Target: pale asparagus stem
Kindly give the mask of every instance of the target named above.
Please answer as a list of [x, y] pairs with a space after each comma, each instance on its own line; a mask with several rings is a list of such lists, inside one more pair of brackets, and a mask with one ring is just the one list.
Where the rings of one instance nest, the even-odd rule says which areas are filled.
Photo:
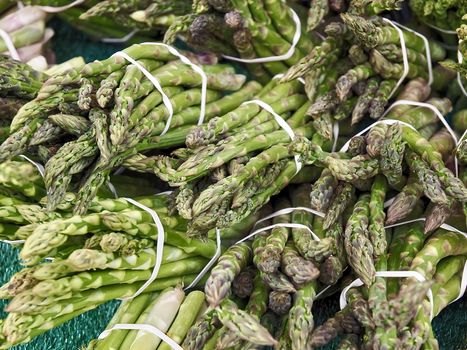
[[246, 243], [241, 243], [230, 248], [219, 258], [217, 265], [213, 269], [206, 283], [205, 290], [207, 300], [212, 306], [216, 307], [229, 293], [231, 284], [234, 279], [244, 267], [248, 265], [251, 259], [251, 254], [252, 252], [250, 244]]

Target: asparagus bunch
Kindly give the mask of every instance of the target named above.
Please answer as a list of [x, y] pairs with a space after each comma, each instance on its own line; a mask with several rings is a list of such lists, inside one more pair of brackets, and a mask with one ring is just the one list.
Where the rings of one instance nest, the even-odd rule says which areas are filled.
[[[171, 122], [161, 94], [136, 66], [129, 64], [123, 57], [114, 56], [104, 61], [96, 61], [85, 66], [52, 76], [43, 84], [37, 97], [19, 110], [11, 124], [11, 135], [1, 146], [1, 159], [5, 160], [27, 151], [33, 151], [32, 146], [55, 146], [54, 151], [45, 155], [45, 179], [48, 195], [48, 209], [53, 210], [63, 199], [64, 195], [74, 181], [81, 181], [78, 202], [74, 212], [84, 213], [100, 186], [107, 182], [112, 169], [119, 167], [128, 158], [140, 152], [177, 146], [183, 142], [192, 125], [198, 121], [202, 96], [200, 75], [191, 68], [178, 60], [164, 46], [146, 45], [135, 45], [123, 51], [135, 59], [160, 82], [174, 109], [174, 115]], [[233, 68], [225, 65], [203, 66], [207, 74], [206, 110], [205, 121], [218, 114], [228, 112], [256, 93], [260, 87], [257, 82], [251, 82], [242, 87], [246, 77], [234, 73]], [[235, 93], [222, 97], [221, 91], [240, 90]], [[160, 136], [168, 127], [170, 132]], [[192, 56], [192, 60], [199, 63], [196, 56]]]
[[[253, 101], [241, 105], [232, 111], [190, 130], [185, 139], [186, 148], [179, 148], [172, 152], [172, 156], [134, 157], [136, 163], [131, 169], [145, 168], [179, 189], [175, 192], [178, 213], [190, 221], [190, 233], [196, 234], [216, 227], [224, 228], [242, 220], [259, 209], [269, 201], [270, 197], [281, 191], [296, 174], [299, 169], [297, 164], [288, 148], [292, 135], [282, 128], [273, 115]], [[274, 80], [254, 97], [268, 104], [293, 130], [294, 135], [312, 138], [315, 131], [304, 114], [307, 107], [302, 85], [298, 82], [281, 84]], [[330, 144], [317, 135], [313, 140], [325, 148], [329, 148]]]
[[[305, 79], [307, 95], [312, 103], [306, 114], [313, 118], [316, 131], [328, 139], [332, 138], [333, 123], [350, 120], [351, 125], [358, 125], [367, 115], [372, 119], [380, 119], [395, 90], [404, 70], [399, 32], [391, 25], [376, 17], [366, 18], [348, 13], [341, 13], [342, 22], [332, 21], [324, 29], [327, 36], [320, 45], [313, 48], [308, 54], [288, 70], [281, 81], [289, 81], [301, 77]], [[408, 67], [407, 77], [411, 79], [418, 77], [427, 79], [428, 75], [427, 59], [423, 53], [425, 49], [423, 40], [411, 32], [402, 30], [407, 49]], [[433, 62], [439, 61], [445, 57], [445, 50], [437, 44], [430, 43], [430, 50]], [[335, 66], [340, 67], [336, 71]]]
[[171, 43], [178, 37], [182, 37], [185, 42], [196, 50], [203, 52], [210, 52], [245, 59], [252, 59], [284, 55], [291, 49], [296, 31], [301, 29], [302, 32], [290, 58], [271, 62], [247, 64], [247, 67], [255, 78], [262, 82], [267, 82], [273, 75], [282, 73], [307, 53], [317, 41], [313, 34], [310, 36], [303, 34], [305, 19], [302, 7], [296, 8], [301, 18], [301, 24], [295, 22], [291, 7], [285, 3], [271, 0], [253, 1], [221, 0], [223, 1], [194, 1], [191, 12], [180, 17], [169, 27], [165, 34], [164, 41]]
[[[352, 141], [346, 153], [341, 152], [327, 153], [303, 138], [291, 147], [303, 155], [305, 162], [324, 166], [327, 170], [317, 183], [322, 181], [325, 186], [317, 187], [315, 207], [325, 209], [331, 206], [333, 193], [338, 187], [337, 180], [348, 182], [363, 191], [368, 191], [375, 176], [379, 173], [385, 176], [387, 184], [383, 186], [383, 192], [378, 197], [378, 203], [384, 202], [384, 193], [393, 188], [399, 192], [388, 209], [386, 223], [391, 224], [401, 220], [410, 213], [419, 198], [424, 195], [433, 203], [428, 207], [425, 231], [431, 232], [441, 225], [451, 214], [456, 212], [459, 205], [466, 201], [466, 190], [463, 184], [452, 172], [454, 141], [451, 135], [444, 129], [437, 130], [440, 123], [434, 112], [424, 107], [413, 107], [409, 105], [402, 105], [391, 109], [385, 118], [400, 121], [410, 125], [375, 123], [364, 138], [356, 138], [362, 143], [359, 154], [353, 151]], [[426, 84], [420, 80], [414, 80], [407, 85], [397, 98], [415, 100], [425, 99], [429, 93]], [[450, 112], [451, 106], [449, 99], [431, 98], [427, 101], [444, 114]], [[379, 214], [377, 221], [380, 228], [385, 219]], [[339, 208], [342, 197], [338, 197], [336, 204]], [[333, 218], [337, 217], [333, 209], [329, 211]]]
[[[426, 282], [420, 282], [413, 278], [391, 278], [387, 279], [377, 278], [376, 282], [367, 289], [350, 289], [348, 296], [349, 305], [341, 313], [349, 312], [360, 322], [360, 332], [353, 332], [339, 325], [342, 318], [339, 314], [315, 330], [311, 337], [311, 343], [315, 346], [323, 345], [342, 332], [354, 334], [358, 337], [361, 346], [368, 346], [372, 348], [380, 348], [386, 346], [392, 348], [404, 348], [417, 349], [428, 346], [437, 348], [437, 342], [433, 335], [431, 327], [430, 313], [436, 316], [451, 302], [460, 296], [462, 274], [467, 257], [465, 250], [465, 237], [457, 233], [439, 230], [424, 242], [424, 236], [420, 224], [412, 224], [409, 229], [395, 229], [388, 257], [380, 261], [380, 267], [399, 270], [409, 270], [418, 272], [425, 278]], [[364, 309], [356, 307], [354, 299], [355, 293], [360, 293], [361, 299], [366, 305], [366, 317]], [[434, 307], [431, 311], [426, 294], [430, 287], [434, 297]]]

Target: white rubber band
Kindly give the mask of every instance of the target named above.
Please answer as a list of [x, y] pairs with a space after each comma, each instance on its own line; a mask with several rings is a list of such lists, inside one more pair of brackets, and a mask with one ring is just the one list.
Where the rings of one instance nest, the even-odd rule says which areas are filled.
[[173, 107], [171, 102], [168, 96], [164, 92], [160, 84], [156, 78], [147, 70], [139, 63], [123, 51], [120, 51], [111, 56], [118, 56], [122, 57], [134, 65], [147, 77], [162, 96], [163, 103], [169, 112], [169, 116], [163, 131], [160, 136], [164, 135], [169, 129], [171, 120], [173, 116]]
[[267, 231], [276, 227], [296, 228], [305, 229], [310, 232], [314, 240], [319, 241], [320, 241], [320, 239], [308, 226], [300, 224], [294, 223], [277, 223], [279, 224], [275, 224], [260, 228], [254, 231], [245, 237], [235, 243], [236, 244], [242, 243], [243, 242], [253, 237], [259, 233], [262, 232]]
[[4, 41], [10, 54], [13, 59], [20, 61], [20, 57], [12, 41], [10, 36], [7, 32], [2, 29], [0, 29], [0, 36]]
[[403, 73], [390, 94], [388, 100], [390, 99], [400, 86], [407, 76], [409, 72], [409, 64], [407, 54], [407, 50], [404, 36], [402, 31], [395, 23], [388, 19], [383, 17], [382, 20], [388, 23], [396, 29], [399, 35], [400, 39], [400, 45], [402, 50], [403, 66]]
[[457, 32], [453, 30], [442, 29], [442, 28], [436, 26], [429, 23], [430, 22], [422, 21], [423, 24], [427, 25], [427, 26], [445, 34], [456, 35], [457, 35]]
[[120, 299], [122, 300], [127, 300], [132, 299], [141, 294], [152, 282], [156, 280], [158, 274], [162, 263], [162, 258], [163, 254], [165, 237], [165, 233], [163, 225], [159, 217], [155, 211], [149, 208], [135, 200], [130, 198], [123, 197], [123, 199], [136, 206], [142, 209], [150, 214], [157, 228], [157, 236], [156, 251], [155, 264], [152, 272], [150, 277], [136, 292], [133, 296]]
[[[464, 95], [465, 96], [467, 97], [467, 92], [462, 82], [462, 78], [459, 72], [457, 74], [457, 80], [460, 88]], [[463, 59], [462, 55], [460, 51], [457, 51], [458, 60], [459, 64], [462, 64], [463, 60]]]
[[[421, 274], [415, 271], [377, 271], [376, 274], [377, 277], [392, 278], [401, 278], [399, 277], [407, 278], [411, 277], [417, 279], [417, 281], [422, 282], [426, 281], [426, 278]], [[347, 301], [346, 296], [348, 291], [353, 287], [359, 287], [363, 285], [363, 283], [359, 277], [343, 289], [340, 295], [340, 310], [344, 309], [347, 305]], [[433, 317], [434, 311], [434, 301], [433, 294], [430, 287], [427, 292], [427, 295], [429, 299], [431, 308], [430, 313], [430, 320], [432, 320], [434, 316]]]
[[125, 43], [129, 40], [140, 31], [137, 29], [135, 29], [133, 30], [124, 36], [120, 38], [104, 38], [100, 39], [101, 42], [106, 43]]
[[103, 339], [109, 335], [111, 331], [116, 330], [140, 330], [145, 331], [154, 335], [158, 337], [163, 341], [169, 345], [172, 349], [177, 350], [183, 350], [183, 348], [172, 339], [166, 335], [166, 334], [156, 327], [152, 325], [144, 324], [116, 324], [108, 329], [103, 331], [98, 338], [99, 340]]
[[254, 230], [258, 224], [265, 221], [278, 216], [283, 215], [289, 214], [295, 211], [305, 211], [323, 218], [325, 217], [325, 213], [317, 211], [307, 207], [292, 207], [288, 208], [285, 208], [272, 213], [264, 217], [257, 221], [253, 227]]
[[24, 159], [36, 167], [40, 174], [43, 179], [45, 175], [45, 170], [44, 166], [32, 160], [28, 157], [25, 155], [20, 155], [18, 156]]
[[425, 55], [427, 60], [428, 76], [429, 76], [428, 85], [431, 85], [433, 81], [433, 75], [432, 64], [431, 53], [428, 40], [425, 36], [420, 33], [397, 22], [393, 23], [407, 31], [411, 32], [422, 39], [424, 43], [425, 47]]
[[171, 190], [167, 191], [166, 191], [155, 194], [156, 196], [163, 195], [169, 195], [173, 193], [173, 191], [169, 191]]
[[0, 240], [0, 242], [2, 242], [13, 246], [16, 245], [24, 244], [25, 242], [25, 240]]
[[216, 250], [214, 255], [213, 256], [198, 275], [184, 290], [187, 290], [195, 286], [204, 276], [214, 264], [218, 259], [221, 254], [221, 243], [220, 230], [217, 228], [215, 229], [216, 233]]
[[[280, 74], [276, 74], [272, 79], [277, 80], [275, 79], [280, 79], [286, 75], [282, 73], [278, 73]], [[297, 80], [303, 84], [305, 85], [305, 80], [301, 77], [300, 77], [295, 80]]]
[[292, 43], [288, 51], [284, 55], [266, 57], [251, 59], [244, 59], [232, 56], [222, 55], [222, 57], [233, 61], [245, 63], [261, 63], [281, 61], [286, 60], [292, 57], [295, 51], [296, 46], [300, 40], [301, 34], [301, 24], [300, 19], [296, 13], [292, 8], [289, 8], [292, 14], [292, 18], [295, 23], [296, 27], [295, 33], [293, 38]]
[[333, 139], [334, 137], [332, 148], [332, 152], [336, 152], [335, 151], [337, 147], [337, 145], [339, 134], [339, 125], [338, 121], [335, 121], [333, 125]]
[[[428, 103], [415, 101], [405, 100], [397, 100], [390, 106], [386, 110], [383, 114], [381, 118], [387, 115], [392, 108], [399, 105], [408, 105], [427, 108], [431, 109], [442, 123], [443, 125], [448, 131], [455, 142], [456, 146], [459, 142], [456, 134], [444, 117], [442, 113], [433, 105]], [[454, 157], [455, 169], [456, 175], [457, 177], [459, 173], [459, 169], [457, 157]], [[405, 124], [408, 125], [410, 124]]]
[[385, 119], [383, 120], [379, 120], [370, 125], [350, 138], [341, 148], [339, 152], [346, 152], [348, 149], [352, 138], [363, 135], [376, 125], [379, 124], [393, 125], [398, 123], [408, 127], [416, 131], [418, 129], [414, 128], [411, 124], [406, 123], [402, 121], [391, 119]]
[[388, 199], [388, 200], [384, 202], [384, 208], [387, 208], [391, 206], [395, 199], [395, 197], [394, 197], [390, 199]]
[[119, 198], [119, 196], [115, 187], [109, 180], [107, 183], [107, 187], [108, 187], [115, 199]]
[[[280, 115], [275, 112], [271, 106], [263, 101], [255, 99], [241, 103], [243, 104], [241, 105], [256, 104], [271, 114], [279, 125], [289, 136], [292, 141], [294, 141], [296, 136], [294, 132], [290, 126]], [[296, 174], [301, 170], [302, 166], [299, 154], [294, 156], [296, 167]]]
[[197, 65], [192, 62], [185, 56], [181, 54], [178, 50], [171, 46], [163, 43], [151, 42], [145, 42], [140, 45], [151, 45], [162, 46], [168, 49], [169, 52], [180, 59], [184, 63], [189, 66], [197, 73], [200, 75], [202, 83], [201, 86], [201, 100], [200, 113], [198, 121], [198, 125], [203, 124], [205, 116], [206, 103], [207, 87], [207, 76], [201, 67]]
[[81, 4], [85, 2], [85, 0], [77, 0], [67, 5], [62, 6], [58, 7], [50, 6], [34, 6], [45, 12], [50, 13], [57, 13], [62, 12], [66, 10]]
[[327, 290], [333, 286], [334, 285], [327, 285], [326, 287], [321, 290], [317, 295], [316, 293], [315, 299], [317, 299], [323, 295]]

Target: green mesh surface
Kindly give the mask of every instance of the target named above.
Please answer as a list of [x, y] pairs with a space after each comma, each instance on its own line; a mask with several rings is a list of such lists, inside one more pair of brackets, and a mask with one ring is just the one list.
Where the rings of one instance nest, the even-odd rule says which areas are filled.
[[[118, 305], [118, 300], [103, 305], [96, 309], [88, 312], [36, 338], [28, 344], [14, 347], [15, 350], [78, 350], [92, 339], [97, 337], [104, 328]], [[62, 62], [79, 55], [84, 57], [86, 61], [105, 58], [122, 47], [93, 41], [60, 21], [55, 20], [51, 23], [56, 33], [53, 43], [58, 62]], [[465, 298], [449, 306], [437, 317], [433, 321], [434, 330], [440, 344], [440, 350], [467, 350], [467, 303]], [[2, 264], [3, 272], [0, 277], [0, 283], [2, 284], [8, 281], [12, 274], [19, 270], [19, 262], [17, 256], [17, 250], [0, 242], [0, 260]], [[337, 295], [315, 303], [314, 312], [316, 325], [322, 324], [328, 318], [338, 311], [338, 300]], [[321, 349], [336, 349], [337, 341], [327, 347]], [[7, 304], [3, 300], [0, 305], [2, 309]], [[0, 317], [4, 318], [6, 313], [2, 313]]]

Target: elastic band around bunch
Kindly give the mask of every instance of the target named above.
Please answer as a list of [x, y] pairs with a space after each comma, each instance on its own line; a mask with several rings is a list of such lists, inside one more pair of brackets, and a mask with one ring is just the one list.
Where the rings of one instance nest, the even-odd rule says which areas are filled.
[[20, 59], [20, 57], [12, 41], [10, 36], [7, 32], [2, 29], [0, 29], [0, 36], [4, 41], [10, 54], [12, 58], [19, 61]]
[[[407, 278], [411, 277], [416, 279], [420, 282], [425, 282], [426, 278], [421, 274], [415, 271], [376, 271], [376, 277], [393, 278], [401, 278], [399, 277]], [[347, 305], [347, 301], [346, 296], [348, 291], [353, 287], [359, 287], [363, 285], [363, 283], [360, 278], [355, 279], [355, 280], [342, 290], [340, 297], [340, 310], [344, 309]], [[429, 299], [431, 308], [430, 313], [430, 320], [432, 320], [434, 316], [434, 303], [433, 294], [430, 287], [427, 292], [427, 295]]]
[[158, 215], [153, 209], [149, 208], [135, 200], [130, 198], [123, 197], [123, 199], [136, 206], [142, 209], [150, 214], [156, 226], [157, 230], [157, 236], [156, 251], [155, 264], [153, 270], [149, 279], [130, 297], [123, 298], [120, 300], [127, 300], [132, 299], [141, 294], [152, 282], [156, 280], [158, 274], [162, 263], [162, 258], [163, 254], [165, 237], [165, 233], [163, 225]]
[[[383, 114], [382, 118], [387, 115], [392, 108], [399, 105], [408, 105], [427, 108], [431, 109], [442, 123], [444, 127], [448, 130], [456, 145], [460, 142], [459, 141], [456, 134], [444, 117], [442, 113], [433, 105], [428, 103], [415, 101], [405, 100], [397, 100], [390, 106], [386, 110]], [[459, 171], [458, 166], [458, 162], [457, 157], [454, 157], [456, 176], [458, 176]]]
[[325, 213], [318, 211], [312, 209], [307, 207], [291, 207], [289, 208], [285, 208], [272, 213], [257, 221], [253, 227], [253, 229], [260, 223], [275, 217], [282, 215], [286, 215], [291, 213], [295, 211], [305, 211], [323, 218], [325, 217]]
[[173, 116], [173, 107], [171, 102], [168, 96], [164, 92], [158, 80], [147, 70], [139, 63], [126, 53], [122, 51], [120, 51], [111, 56], [119, 56], [125, 59], [138, 68], [151, 82], [157, 90], [158, 90], [162, 97], [163, 103], [168, 111], [169, 112], [169, 116], [163, 131], [160, 136], [164, 135], [169, 129], [171, 120]]
[[453, 30], [449, 30], [441, 28], [431, 24], [431, 23], [424, 21], [422, 21], [423, 23], [424, 24], [431, 28], [436, 30], [442, 33], [447, 34], [453, 35], [457, 35], [457, 32]]
[[[272, 79], [277, 80], [275, 79], [280, 79], [286, 75], [282, 73], [278, 73], [280, 74], [276, 74]], [[305, 81], [302, 77], [300, 77], [295, 80], [297, 80], [304, 85], [305, 85], [306, 82]]]
[[267, 231], [276, 227], [294, 228], [305, 229], [311, 234], [314, 240], [319, 241], [320, 241], [320, 238], [307, 226], [302, 224], [292, 223], [277, 223], [279, 224], [268, 225], [270, 226], [263, 227], [254, 231], [245, 237], [235, 243], [236, 244], [238, 244], [250, 239], [256, 235], [261, 232]]
[[428, 76], [429, 76], [428, 85], [432, 86], [431, 85], [433, 81], [433, 74], [432, 65], [431, 52], [428, 39], [423, 35], [420, 33], [397, 22], [392, 22], [396, 25], [410, 32], [411, 32], [422, 39], [424, 43], [425, 47], [425, 55], [427, 60]]
[[45, 169], [43, 165], [36, 162], [31, 159], [25, 155], [20, 155], [18, 156], [24, 159], [36, 167], [42, 178], [46, 177], [45, 176]]
[[[162, 96], [163, 103], [167, 109], [169, 113], [165, 127], [159, 136], [161, 136], [167, 133], [170, 127], [174, 112], [173, 110], [173, 106], [169, 98], [164, 92], [159, 82], [152, 74], [133, 58], [123, 51], [119, 51], [112, 56], [121, 56], [134, 65], [147, 77]], [[200, 75], [202, 80], [201, 89], [201, 98], [200, 115], [198, 121], [198, 125], [201, 125], [204, 121], [206, 104], [207, 82], [207, 77], [203, 70], [198, 66], [194, 64], [185, 56], [181, 54], [174, 48], [166, 44], [160, 43], [145, 42], [140, 45], [148, 45], [163, 46], [168, 49], [169, 52], [180, 59], [184, 63], [190, 66], [194, 71]]]
[[62, 6], [58, 7], [50, 6], [36, 6], [34, 7], [38, 8], [43, 11], [49, 13], [57, 13], [65, 11], [71, 8], [81, 4], [85, 2], [85, 0], [76, 0], [69, 4]]
[[[246, 101], [241, 105], [256, 104], [271, 114], [279, 125], [289, 136], [292, 141], [294, 141], [296, 136], [294, 132], [290, 126], [280, 115], [275, 112], [271, 106], [263, 101], [255, 99], [255, 100]], [[294, 156], [296, 167], [296, 174], [301, 170], [302, 166], [299, 155]]]
[[197, 276], [188, 286], [183, 289], [187, 290], [195, 286], [204, 276], [214, 264], [217, 260], [221, 254], [221, 242], [220, 231], [217, 227], [215, 230], [216, 234], [216, 250], [214, 255]]
[[296, 46], [300, 40], [301, 34], [301, 23], [300, 19], [294, 10], [290, 8], [292, 14], [292, 18], [296, 25], [296, 28], [294, 36], [292, 40], [292, 43], [288, 51], [284, 55], [266, 57], [251, 59], [244, 59], [232, 56], [222, 55], [222, 57], [233, 61], [245, 63], [263, 63], [281, 61], [286, 60], [292, 57], [295, 51]]
[[99, 340], [103, 339], [109, 335], [111, 331], [118, 330], [140, 330], [145, 331], [154, 335], [158, 337], [163, 341], [169, 345], [172, 349], [177, 350], [183, 350], [183, 348], [172, 339], [166, 335], [166, 334], [156, 327], [152, 325], [144, 324], [116, 324], [108, 329], [103, 331], [98, 338]]
[[416, 131], [417, 129], [412, 126], [412, 125], [405, 122], [399, 120], [389, 119], [385, 119], [383, 120], [379, 120], [370, 125], [350, 138], [341, 148], [339, 152], [345, 152], [348, 150], [350, 143], [351, 140], [355, 137], [363, 135], [366, 133], [376, 125], [379, 124], [393, 125], [394, 124], [401, 124], [410, 128]]
[[138, 33], [140, 31], [137, 29], [135, 29], [133, 30], [124, 36], [120, 38], [101, 38], [100, 41], [104, 43], [125, 43]]
[[405, 40], [402, 30], [393, 22], [390, 20], [386, 18], [382, 18], [383, 20], [393, 26], [397, 31], [399, 35], [402, 52], [403, 64], [403, 73], [390, 94], [388, 99], [390, 99], [400, 86], [407, 76], [409, 72], [409, 65]]

